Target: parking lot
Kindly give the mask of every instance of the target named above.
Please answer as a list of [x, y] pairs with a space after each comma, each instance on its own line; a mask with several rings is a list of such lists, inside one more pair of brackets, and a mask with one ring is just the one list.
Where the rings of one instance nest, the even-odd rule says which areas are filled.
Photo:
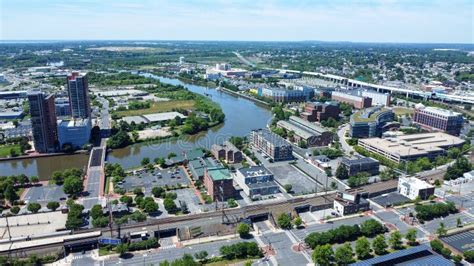
[[446, 237], [441, 238], [442, 242], [443, 241], [460, 252], [462, 252], [470, 250], [474, 250], [474, 231], [466, 231], [468, 232], [463, 232]]
[[143, 171], [137, 172], [131, 175], [127, 176], [122, 185], [118, 184], [128, 191], [131, 191], [135, 188], [145, 188], [145, 195], [151, 195], [151, 191], [153, 187], [175, 187], [180, 184], [183, 186], [188, 186], [190, 183], [190, 181], [181, 167], [176, 168], [161, 170], [156, 169], [152, 171], [147, 172]]
[[43, 205], [51, 201], [57, 201], [59, 202], [67, 199], [67, 195], [64, 192], [62, 186], [54, 185], [48, 185], [44, 186], [37, 186], [29, 188], [26, 192], [23, 199], [28, 202], [37, 202]]
[[174, 190], [173, 192], [177, 194], [177, 201], [184, 201], [187, 205], [187, 207], [190, 213], [198, 213], [202, 211], [202, 206], [199, 198], [196, 194], [194, 189], [188, 188], [186, 189], [182, 189]]
[[297, 195], [302, 194], [306, 194], [310, 193], [315, 192], [317, 187], [317, 183], [301, 172], [292, 165], [285, 163], [279, 163], [273, 164], [268, 166], [268, 168], [274, 175], [275, 180], [282, 186], [287, 184], [291, 184], [293, 193]]
[[474, 192], [471, 192], [471, 193], [463, 195], [452, 195], [446, 196], [446, 200], [455, 203], [457, 207], [465, 209], [472, 214], [474, 214]]
[[407, 224], [403, 221], [401, 219], [399, 215], [393, 211], [383, 211], [381, 212], [377, 212], [375, 215], [384, 222], [395, 226], [402, 234], [406, 234], [407, 233], [409, 229], [414, 228], [417, 230], [417, 237], [420, 238], [425, 237], [425, 234], [420, 230], [414, 227], [412, 227]]
[[448, 216], [434, 219], [423, 224], [422, 227], [431, 233], [436, 233], [436, 231], [439, 227], [439, 223], [443, 222], [447, 230], [448, 229], [457, 228], [457, 219], [460, 218], [462, 224], [464, 225], [469, 224], [474, 222], [474, 218], [464, 213], [455, 213], [457, 214], [452, 214]]

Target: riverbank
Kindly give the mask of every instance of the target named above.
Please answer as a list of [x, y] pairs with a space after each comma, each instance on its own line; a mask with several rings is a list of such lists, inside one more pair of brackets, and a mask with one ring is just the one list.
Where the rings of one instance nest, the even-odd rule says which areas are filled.
[[28, 155], [24, 155], [15, 157], [8, 157], [0, 158], [0, 162], [5, 161], [21, 160], [26, 159], [44, 158], [51, 157], [63, 156], [70, 155], [87, 154], [90, 152], [86, 150], [79, 150], [81, 151], [76, 151], [73, 153], [63, 153], [65, 152], [57, 153], [50, 153], [42, 154], [36, 153]]
[[219, 91], [220, 90], [233, 95], [236, 96], [248, 99], [249, 100], [253, 101], [257, 103], [263, 104], [269, 107], [271, 106], [270, 103], [260, 100], [248, 95], [239, 93], [231, 90], [224, 87], [219, 87]]

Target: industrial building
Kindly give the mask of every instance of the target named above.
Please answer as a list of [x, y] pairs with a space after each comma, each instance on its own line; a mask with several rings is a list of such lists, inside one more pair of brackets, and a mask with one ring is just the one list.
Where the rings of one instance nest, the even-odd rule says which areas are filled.
[[423, 200], [427, 199], [432, 195], [434, 195], [435, 187], [424, 181], [414, 177], [399, 177], [398, 184], [398, 192], [402, 195], [414, 200], [418, 197]]
[[358, 156], [358, 157], [353, 159], [347, 158], [343, 158], [341, 161], [341, 165], [342, 165], [348, 170], [348, 174], [349, 176], [353, 176], [359, 173], [365, 172], [371, 175], [378, 175], [379, 173], [380, 164], [379, 161], [369, 157]]
[[58, 148], [58, 144], [57, 121], [54, 102], [54, 94], [47, 95], [40, 91], [29, 91], [28, 97], [30, 108], [31, 121], [34, 145], [36, 151], [40, 153], [55, 152]]
[[464, 120], [462, 114], [448, 110], [443, 109], [435, 107], [426, 107], [422, 104], [416, 104], [415, 107], [415, 112], [413, 118], [413, 122], [419, 125], [423, 128], [432, 131], [442, 131], [455, 136], [459, 136], [461, 130], [463, 126]]
[[288, 132], [292, 132], [294, 133], [291, 140], [296, 143], [299, 143], [303, 141], [310, 147], [315, 146], [325, 146], [329, 145], [332, 141], [333, 133], [313, 123], [307, 121], [301, 118], [295, 116], [291, 116], [288, 121], [282, 120], [277, 122], [277, 126], [284, 129]]
[[89, 143], [91, 131], [91, 123], [90, 119], [74, 119], [70, 120], [63, 120], [59, 122], [58, 127], [58, 136], [60, 147], [63, 147], [64, 144], [71, 144], [74, 149], [81, 149], [85, 144]]
[[388, 159], [397, 163], [404, 161], [413, 161], [425, 157], [431, 160], [435, 159], [438, 156], [446, 154], [448, 149], [454, 147], [460, 147], [464, 144], [464, 140], [448, 134], [440, 132], [434, 132], [432, 133], [424, 133], [398, 136], [384, 139], [378, 138], [374, 138], [360, 139], [358, 143], [361, 147], [369, 151], [383, 156]]
[[310, 122], [320, 122], [332, 118], [337, 120], [340, 113], [340, 109], [337, 103], [333, 102], [317, 103], [310, 103], [305, 104], [304, 110], [301, 114], [302, 118]]
[[262, 166], [250, 166], [252, 167], [242, 168], [238, 169], [236, 175], [235, 179], [234, 179], [239, 186], [243, 190], [245, 194], [251, 198], [258, 198], [264, 196], [275, 194], [280, 192], [278, 186], [274, 180], [274, 176], [269, 170]]
[[350, 128], [349, 135], [354, 138], [380, 137], [382, 133], [394, 128], [398, 128], [399, 123], [392, 123], [395, 117], [395, 115], [392, 110], [384, 108], [378, 107], [373, 107], [362, 110], [360, 110], [353, 114], [350, 119]]
[[224, 160], [228, 163], [239, 163], [242, 161], [243, 155], [242, 157], [242, 152], [238, 149], [231, 143], [229, 141], [225, 141], [222, 145], [218, 145], [216, 144], [212, 145], [211, 150], [211, 152], [216, 159], [220, 160]]
[[253, 147], [262, 152], [268, 156], [275, 161], [289, 160], [293, 159], [292, 150], [292, 146], [281, 137], [271, 132], [267, 129], [258, 129], [256, 130], [252, 130], [250, 136], [250, 141]]
[[235, 194], [235, 190], [233, 186], [233, 180], [231, 175], [228, 169], [224, 167], [210, 167], [205, 170], [204, 178], [203, 183], [206, 188], [209, 195], [213, 200], [218, 201], [223, 201], [234, 196]]
[[359, 96], [346, 93], [338, 91], [334, 91], [331, 95], [331, 99], [338, 102], [345, 103], [352, 105], [356, 108], [358, 109], [362, 109], [367, 108], [372, 106], [372, 99], [368, 97]]

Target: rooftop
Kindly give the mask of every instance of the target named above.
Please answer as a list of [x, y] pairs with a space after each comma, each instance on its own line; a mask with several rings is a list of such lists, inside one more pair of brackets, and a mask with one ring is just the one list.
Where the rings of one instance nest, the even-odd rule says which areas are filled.
[[246, 177], [250, 177], [266, 175], [270, 175], [272, 174], [268, 169], [263, 166], [249, 166], [251, 167], [242, 168], [238, 169], [239, 172]]
[[276, 146], [289, 146], [290, 144], [286, 142], [283, 138], [276, 134], [275, 134], [267, 129], [266, 128], [260, 129], [259, 129], [251, 131], [259, 135], [268, 142], [269, 142]]
[[228, 169], [223, 167], [211, 167], [207, 169], [207, 172], [210, 178], [214, 181], [218, 181], [232, 179], [232, 178]]
[[388, 111], [389, 111], [389, 109], [377, 107], [371, 107], [373, 108], [368, 108], [360, 110], [353, 114], [352, 119], [356, 122], [365, 122], [376, 121], [377, 116], [382, 113]]
[[419, 189], [432, 188], [433, 186], [426, 182], [417, 178], [413, 177], [400, 177], [399, 180], [399, 182], [403, 182], [401, 183], [406, 186], [415, 187]]
[[440, 108], [436, 107], [427, 107], [420, 103], [420, 104], [415, 105], [415, 109], [419, 110], [423, 110], [427, 112], [441, 116], [459, 116], [463, 115], [461, 113], [453, 112], [453, 111]]
[[454, 263], [431, 250], [428, 246], [424, 245], [419, 245], [411, 248], [395, 252], [385, 255], [354, 263], [350, 266], [360, 266], [383, 265], [420, 265], [441, 266], [454, 265]]
[[441, 132], [434, 132], [430, 133], [425, 133], [406, 135], [383, 139], [381, 138], [374, 138], [360, 139], [359, 142], [364, 143], [371, 146], [375, 146], [379, 149], [390, 154], [398, 154], [401, 156], [405, 156], [421, 154], [425, 154], [429, 152], [444, 149], [444, 147], [448, 147], [462, 144], [465, 141], [457, 137]]
[[349, 165], [354, 165], [366, 163], [372, 163], [377, 162], [378, 164], [378, 161], [372, 158], [368, 157], [364, 157], [360, 156], [360, 157], [352, 159], [348, 158], [344, 158], [342, 159], [342, 163]]

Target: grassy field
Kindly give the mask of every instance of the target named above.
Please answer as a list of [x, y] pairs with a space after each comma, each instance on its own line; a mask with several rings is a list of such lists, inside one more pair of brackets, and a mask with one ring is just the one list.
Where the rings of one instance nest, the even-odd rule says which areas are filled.
[[2, 145], [4, 146], [0, 146], [0, 158], [10, 157], [10, 151], [12, 148], [15, 149], [18, 155], [21, 155], [20, 146], [18, 145]]
[[414, 109], [412, 108], [400, 107], [397, 107], [393, 108], [393, 110], [396, 115], [410, 115], [414, 113]]
[[157, 102], [153, 102], [150, 107], [151, 108], [136, 110], [131, 110], [119, 111], [115, 112], [119, 117], [130, 116], [134, 116], [150, 114], [155, 113], [167, 112], [171, 111], [175, 108], [186, 109], [194, 109], [195, 104], [193, 100], [175, 100], [173, 101]]

